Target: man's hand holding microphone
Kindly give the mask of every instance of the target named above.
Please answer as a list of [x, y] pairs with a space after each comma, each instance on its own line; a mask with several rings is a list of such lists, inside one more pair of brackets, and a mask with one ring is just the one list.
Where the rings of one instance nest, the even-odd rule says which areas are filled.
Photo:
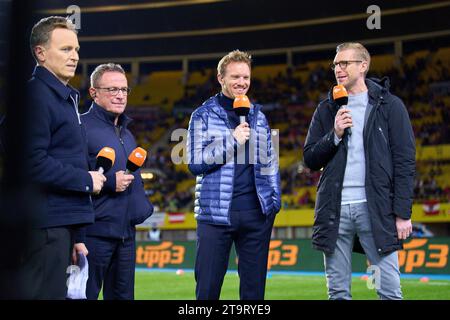
[[125, 191], [132, 182], [134, 180], [134, 176], [132, 174], [126, 173], [126, 171], [121, 170], [116, 172], [116, 192], [121, 192]]
[[336, 114], [335, 119], [334, 129], [336, 136], [341, 140], [344, 134], [351, 135], [351, 128], [353, 125], [352, 121], [352, 117], [350, 113], [350, 109], [346, 107], [348, 103], [348, 94], [346, 88], [342, 85], [336, 85], [333, 89], [333, 99], [340, 107]]
[[250, 135], [250, 129], [249, 125], [246, 121], [246, 117], [250, 110], [250, 101], [246, 95], [240, 95], [235, 97], [233, 104], [233, 108], [236, 113], [239, 117], [240, 123], [233, 132], [233, 136], [240, 145], [244, 145], [248, 139], [249, 141]]
[[147, 155], [147, 151], [140, 147], [136, 147], [130, 154], [127, 161], [126, 169], [125, 171], [121, 170], [116, 172], [116, 192], [122, 192], [126, 190], [134, 180], [134, 175], [130, 173], [132, 173], [139, 169], [144, 163], [146, 159]]
[[246, 122], [244, 122], [237, 126], [233, 132], [233, 136], [237, 141], [240, 145], [241, 145], [245, 144], [247, 140], [249, 140], [250, 135], [250, 131], [249, 124]]

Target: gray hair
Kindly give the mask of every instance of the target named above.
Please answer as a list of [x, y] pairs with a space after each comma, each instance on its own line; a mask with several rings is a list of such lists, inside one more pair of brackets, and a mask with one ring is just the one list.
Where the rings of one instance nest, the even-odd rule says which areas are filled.
[[124, 70], [120, 64], [110, 63], [105, 63], [107, 64], [102, 64], [96, 67], [94, 71], [92, 73], [90, 77], [90, 81], [91, 87], [95, 88], [98, 84], [99, 81], [105, 72], [118, 72], [125, 75], [125, 71]]
[[370, 55], [368, 51], [361, 43], [353, 42], [347, 42], [345, 43], [339, 44], [336, 48], [336, 53], [338, 53], [341, 51], [351, 49], [355, 50], [356, 53], [358, 57], [358, 59], [360, 59], [367, 62], [367, 68], [365, 72], [365, 76], [369, 70], [371, 59]]
[[64, 17], [58, 16], [51, 16], [42, 19], [35, 24], [32, 29], [30, 39], [30, 46], [32, 54], [36, 61], [38, 61], [35, 51], [36, 46], [42, 45], [43, 46], [47, 46], [50, 40], [51, 34], [54, 30], [58, 28], [70, 30], [77, 34], [77, 30], [75, 24], [73, 24], [71, 20]]
[[230, 52], [221, 59], [218, 64], [217, 69], [218, 74], [222, 75], [223, 77], [225, 74], [226, 68], [230, 63], [235, 62], [242, 62], [247, 64], [250, 69], [252, 60], [251, 55], [246, 52], [243, 52], [239, 50], [235, 50]]

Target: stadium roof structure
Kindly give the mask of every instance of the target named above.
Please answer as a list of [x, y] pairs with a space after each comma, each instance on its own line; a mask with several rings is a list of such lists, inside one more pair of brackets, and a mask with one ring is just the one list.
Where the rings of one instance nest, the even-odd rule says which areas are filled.
[[323, 0], [310, 2], [286, 0], [196, 0], [152, 1], [136, 0], [124, 2], [119, 0], [99, 1], [80, 1], [66, 0], [56, 1], [44, 0], [36, 3], [35, 12], [35, 20], [48, 15], [67, 15], [67, 7], [74, 4], [80, 8], [81, 26], [79, 37], [83, 59], [93, 61], [105, 58], [129, 58], [142, 57], [141, 61], [168, 61], [186, 57], [193, 59], [200, 59], [217, 56], [236, 48], [266, 55], [275, 54], [288, 50], [295, 52], [317, 51], [334, 48], [339, 43], [347, 41], [363, 41], [368, 45], [374, 45], [397, 41], [414, 41], [425, 39], [429, 48], [429, 41], [440, 41], [436, 46], [448, 45], [450, 32], [448, 20], [450, 13], [450, 1], [407, 0], [387, 1], [377, 1], [376, 5], [380, 8], [381, 29], [369, 29], [366, 22], [373, 12], [367, 8], [375, 3], [371, 0], [351, 1], [339, 1]]

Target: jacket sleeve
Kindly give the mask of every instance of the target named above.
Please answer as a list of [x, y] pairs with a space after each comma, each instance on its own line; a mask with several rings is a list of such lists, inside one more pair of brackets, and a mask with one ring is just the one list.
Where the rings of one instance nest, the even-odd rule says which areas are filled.
[[319, 170], [327, 165], [329, 161], [333, 158], [338, 148], [334, 143], [334, 130], [328, 131], [328, 132], [324, 130], [320, 114], [320, 104], [315, 111], [311, 122], [308, 131], [304, 146], [304, 161], [307, 167], [313, 170]]
[[135, 178], [132, 184], [131, 196], [129, 201], [131, 202], [130, 208], [131, 212], [130, 213], [130, 224], [133, 226], [143, 223], [146, 219], [152, 215], [154, 211], [154, 207], [145, 194], [144, 183], [141, 177], [141, 171], [140, 169], [133, 173]]
[[[272, 199], [274, 204], [274, 214], [279, 212], [281, 208], [281, 195], [280, 176], [278, 156], [278, 152], [275, 148], [272, 139], [272, 132], [266, 118], [263, 113], [264, 125], [266, 129], [265, 134], [265, 138], [267, 142], [267, 154], [268, 158], [265, 165], [261, 170], [261, 174], [263, 174], [267, 176], [270, 186], [273, 191], [272, 195]], [[259, 156], [260, 151], [257, 155]]]
[[[74, 243], [85, 243], [86, 241], [86, 235], [87, 227], [82, 227], [75, 229], [74, 234]], [[90, 249], [88, 248], [87, 248], [88, 250]]]
[[187, 151], [188, 167], [193, 175], [199, 175], [214, 171], [220, 168], [221, 166], [234, 157], [234, 154], [237, 144], [235, 140], [229, 132], [221, 132], [221, 137], [215, 137], [211, 138], [208, 133], [208, 124], [205, 118], [205, 113], [196, 112], [192, 114], [189, 124], [186, 149]]
[[50, 146], [51, 139], [50, 114], [45, 102], [40, 102], [38, 98], [29, 102], [33, 104], [31, 108], [36, 112], [31, 112], [30, 116], [32, 116], [29, 127], [30, 139], [28, 147], [28, 173], [33, 181], [45, 185], [62, 190], [84, 192], [91, 192], [93, 188], [93, 184], [92, 179], [88, 171], [64, 163], [48, 154], [48, 150]]
[[112, 193], [116, 193], [116, 172], [110, 171], [106, 173], [104, 173], [105, 178], [106, 176], [106, 181], [103, 186], [102, 191], [103, 192]]
[[405, 219], [410, 219], [412, 211], [412, 207], [414, 192], [415, 164], [415, 139], [412, 127], [407, 110], [402, 101], [397, 97], [393, 96], [392, 106], [391, 106], [388, 119], [389, 131], [389, 136], [394, 173], [394, 196], [393, 205], [394, 213], [399, 217]]

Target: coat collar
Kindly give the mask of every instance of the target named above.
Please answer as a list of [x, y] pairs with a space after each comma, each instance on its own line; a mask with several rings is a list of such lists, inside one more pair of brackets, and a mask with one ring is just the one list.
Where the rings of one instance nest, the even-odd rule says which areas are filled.
[[[113, 113], [108, 111], [94, 102], [92, 102], [90, 109], [95, 115], [103, 121], [108, 123], [109, 124], [114, 125], [114, 121], [116, 117], [117, 116]], [[120, 126], [127, 127], [130, 122], [132, 122], [132, 119], [123, 113], [119, 116], [118, 121], [118, 125]]]
[[65, 85], [53, 74], [46, 68], [41, 66], [36, 66], [33, 72], [32, 76], [38, 78], [44, 82], [48, 86], [54, 90], [57, 94], [65, 100], [67, 100], [71, 94], [79, 97], [79, 92], [70, 85]]
[[[226, 121], [227, 123], [228, 119], [226, 112], [219, 102], [219, 94], [221, 93], [217, 94], [206, 101], [205, 104], [209, 105], [209, 106], [212, 110], [214, 112], [219, 115], [219, 117]], [[257, 110], [259, 110], [260, 106], [251, 104], [249, 114], [249, 119], [251, 119]]]
[[[376, 105], [377, 100], [384, 100], [384, 96], [389, 92], [390, 83], [388, 77], [381, 78], [383, 79], [369, 78], [365, 79], [365, 82], [368, 89], [369, 101], [372, 105]], [[332, 109], [337, 111], [339, 107], [335, 101], [334, 101], [332, 93], [332, 88], [328, 93], [328, 101], [330, 102]]]

